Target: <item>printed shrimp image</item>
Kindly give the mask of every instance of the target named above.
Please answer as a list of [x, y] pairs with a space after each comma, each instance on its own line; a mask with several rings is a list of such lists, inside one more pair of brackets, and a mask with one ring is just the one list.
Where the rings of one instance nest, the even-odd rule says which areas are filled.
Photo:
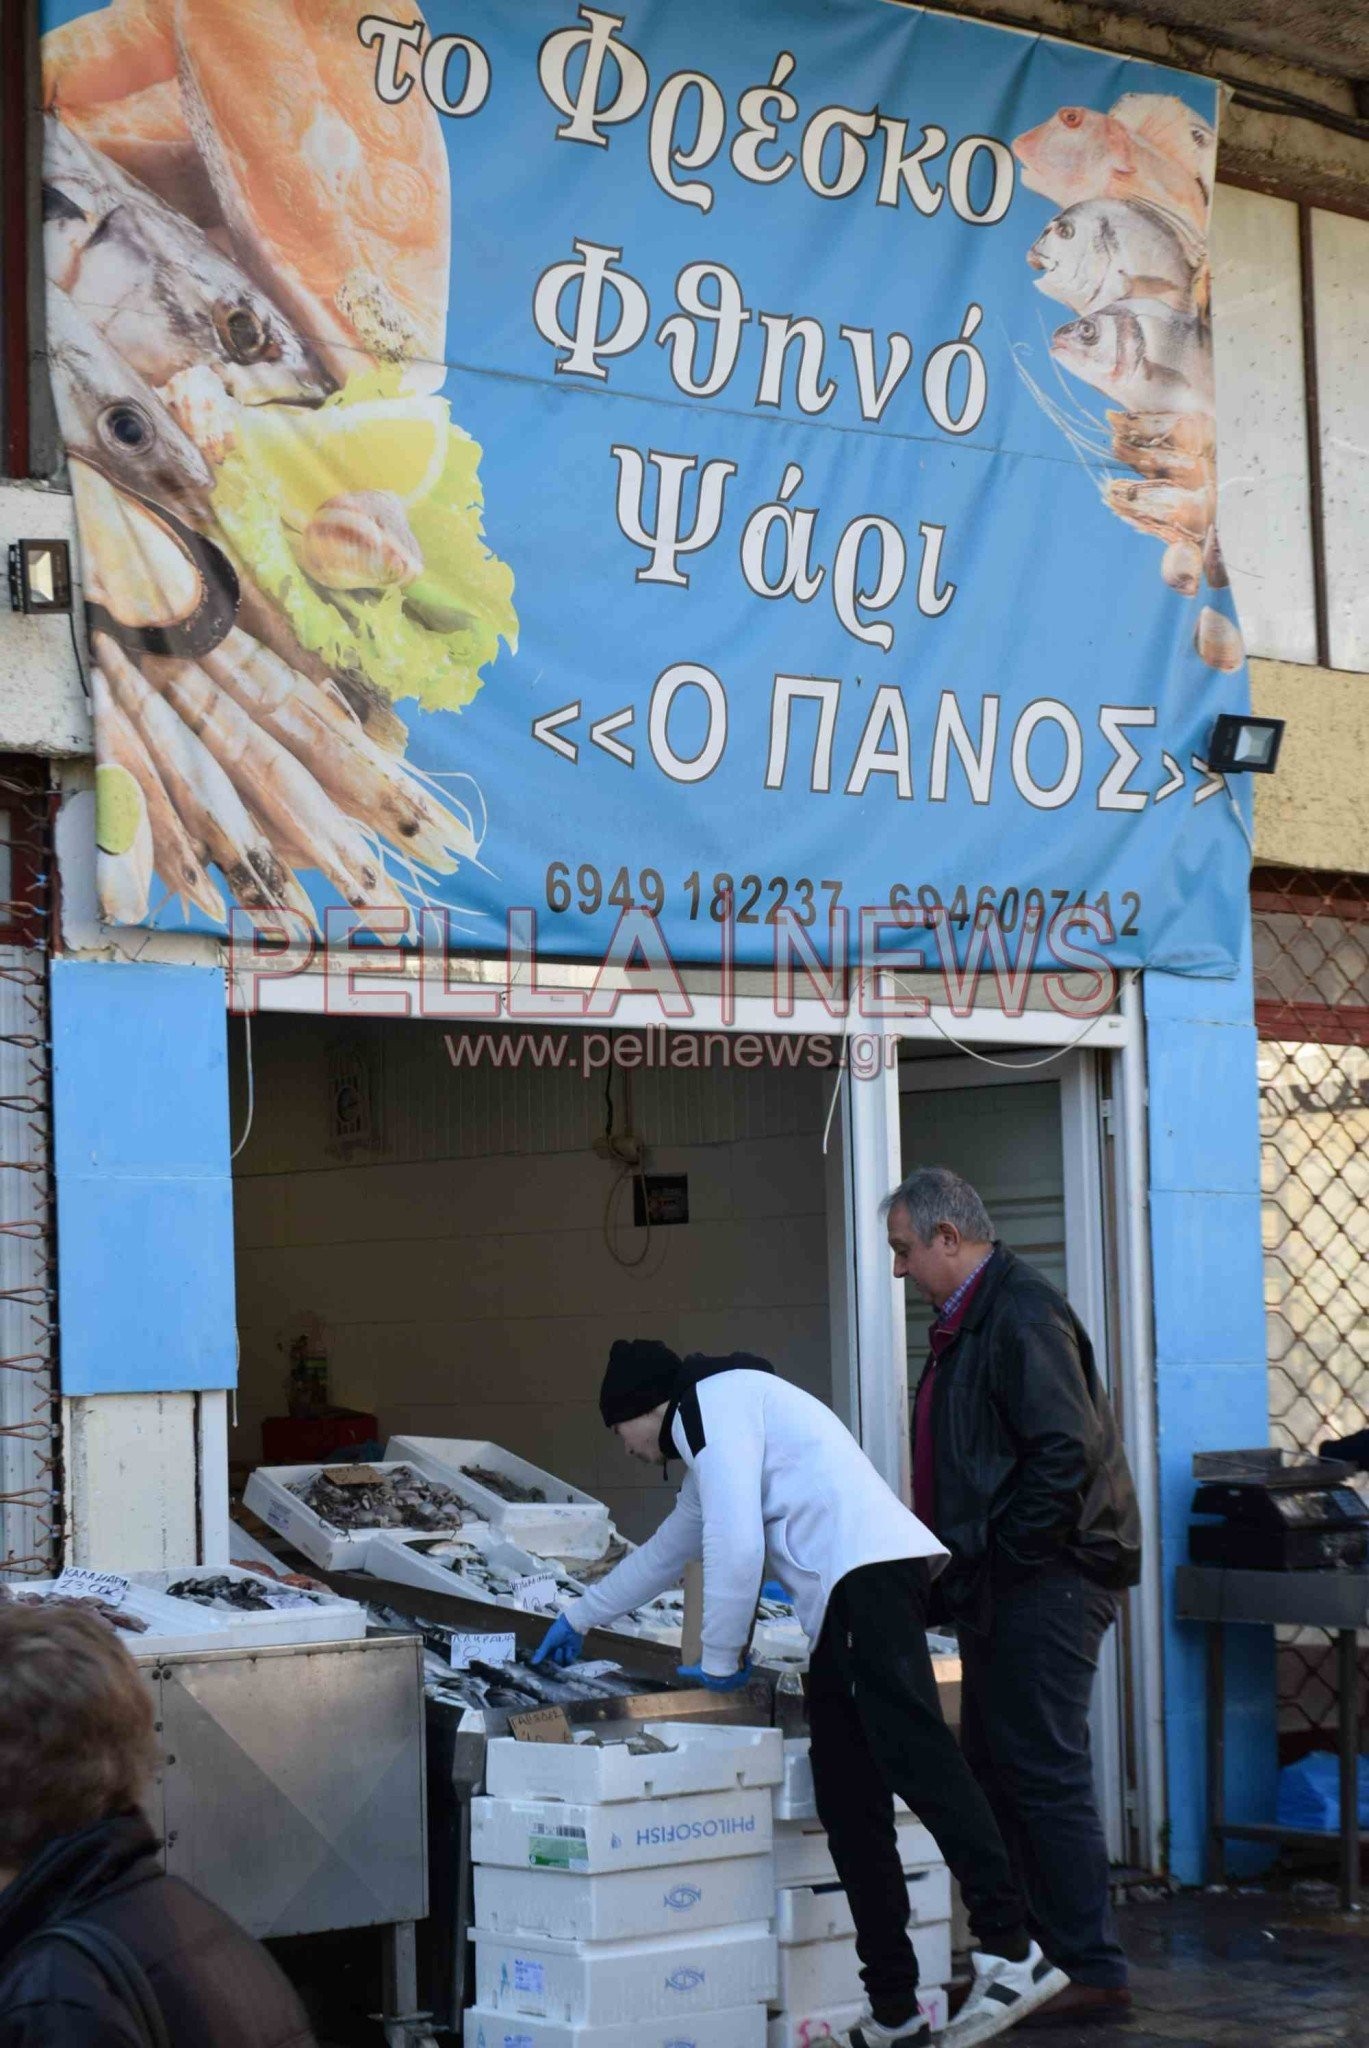
[[[103, 912], [114, 922], [157, 922], [172, 909], [222, 927], [233, 905], [257, 923], [317, 930], [329, 902], [347, 905], [360, 929], [409, 929], [461, 864], [480, 861], [485, 806], [468, 776], [429, 777], [405, 757], [425, 714], [468, 707], [502, 646], [516, 647], [511, 573], [484, 544], [478, 446], [452, 420], [441, 386], [450, 256], [450, 196], [441, 121], [422, 92], [385, 105], [330, 0], [110, 0], [43, 38], [43, 210], [52, 383], [69, 456], [92, 652], [97, 764], [97, 877]], [[270, 78], [273, 92], [244, 91], [243, 80]]]
[[[1061, 206], [1025, 252], [1039, 292], [1075, 313], [1049, 335], [1048, 354], [1060, 390], [1052, 393], [1027, 367], [1025, 347], [1015, 350], [1018, 372], [1038, 403], [1068, 440], [1109, 512], [1164, 545], [1159, 572], [1166, 588], [1185, 600], [1229, 589], [1216, 528], [1215, 402], [1207, 230], [1216, 159], [1216, 130], [1175, 95], [1128, 93], [1106, 113], [1071, 105], [1016, 137], [1012, 145], [1026, 186]], [[1236, 670], [1244, 659], [1239, 627], [1210, 603], [1201, 610], [1192, 645], [1209, 668]], [[1112, 402], [1102, 419], [1069, 392], [1066, 375]]]

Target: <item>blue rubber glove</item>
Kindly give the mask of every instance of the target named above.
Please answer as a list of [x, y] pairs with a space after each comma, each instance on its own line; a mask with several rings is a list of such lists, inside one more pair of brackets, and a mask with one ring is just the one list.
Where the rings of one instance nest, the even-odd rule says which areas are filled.
[[700, 1686], [710, 1691], [726, 1693], [742, 1689], [750, 1680], [753, 1670], [752, 1664], [748, 1660], [739, 1670], [724, 1677], [706, 1672], [700, 1664], [677, 1667], [677, 1676], [692, 1685]]
[[564, 1616], [558, 1616], [547, 1633], [532, 1659], [533, 1667], [549, 1661], [564, 1670], [578, 1659], [583, 1648], [583, 1637], [572, 1626]]

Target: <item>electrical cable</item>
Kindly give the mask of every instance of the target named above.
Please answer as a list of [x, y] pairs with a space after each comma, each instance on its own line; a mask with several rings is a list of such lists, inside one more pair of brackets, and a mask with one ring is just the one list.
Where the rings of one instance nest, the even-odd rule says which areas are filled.
[[244, 1014], [245, 1048], [247, 1076], [247, 1114], [242, 1134], [230, 1154], [230, 1163], [239, 1156], [247, 1142], [253, 1126], [255, 1107], [254, 1064], [252, 1041], [252, 1013], [248, 1009]]

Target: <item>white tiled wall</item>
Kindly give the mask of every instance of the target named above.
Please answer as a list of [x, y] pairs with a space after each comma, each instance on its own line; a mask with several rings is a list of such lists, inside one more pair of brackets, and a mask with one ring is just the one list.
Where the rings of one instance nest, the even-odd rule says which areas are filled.
[[[663, 1485], [629, 1462], [597, 1417], [597, 1384], [615, 1336], [654, 1335], [680, 1351], [754, 1349], [825, 1399], [831, 1392], [821, 1123], [826, 1105], [821, 1074], [695, 1077], [635, 1076], [633, 1120], [650, 1147], [650, 1170], [689, 1174], [690, 1223], [655, 1233], [643, 1265], [625, 1269], [605, 1248], [603, 1214], [613, 1170], [588, 1150], [604, 1116], [603, 1077], [453, 1072], [438, 1030], [412, 1022], [364, 1026], [359, 1042], [373, 1089], [374, 1143], [344, 1160], [331, 1147], [328, 1075], [340, 1042], [337, 1027], [304, 1018], [256, 1019], [253, 1050], [256, 1105], [252, 1136], [236, 1164], [238, 1303], [242, 1358], [235, 1459], [259, 1460], [261, 1416], [283, 1412], [288, 1343], [307, 1311], [325, 1320], [334, 1399], [378, 1411], [383, 1431], [491, 1437], [605, 1498], [629, 1535], [646, 1535], [663, 1512]], [[615, 1243], [628, 1260], [643, 1248], [624, 1191]], [[480, 1104], [481, 1144], [520, 1149], [479, 1151], [462, 1091]], [[433, 1156], [441, 1143], [465, 1156]], [[685, 1142], [659, 1142], [662, 1128]]]

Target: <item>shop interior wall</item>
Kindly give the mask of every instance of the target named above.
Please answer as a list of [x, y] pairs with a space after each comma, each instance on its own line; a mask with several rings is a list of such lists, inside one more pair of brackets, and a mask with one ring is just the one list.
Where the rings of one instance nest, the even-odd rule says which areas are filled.
[[[830, 1077], [810, 1071], [643, 1071], [612, 1076], [613, 1121], [646, 1140], [649, 1171], [687, 1174], [690, 1222], [644, 1234], [632, 1227], [631, 1187], [620, 1190], [611, 1255], [603, 1221], [615, 1170], [591, 1150], [608, 1116], [604, 1073], [481, 1065], [459, 1069], [440, 1025], [262, 1016], [252, 1021], [253, 1120], [234, 1167], [240, 1383], [230, 1454], [235, 1465], [260, 1463], [262, 1417], [284, 1412], [289, 1345], [311, 1314], [325, 1323], [333, 1399], [378, 1413], [382, 1431], [492, 1438], [607, 1500], [626, 1534], [645, 1536], [662, 1514], [662, 1484], [631, 1464], [601, 1425], [595, 1401], [604, 1359], [615, 1336], [653, 1335], [682, 1351], [755, 1350], [823, 1398], [832, 1398], [822, 1129]], [[243, 1026], [231, 1025], [234, 1138], [244, 1130], [247, 1097]]]

